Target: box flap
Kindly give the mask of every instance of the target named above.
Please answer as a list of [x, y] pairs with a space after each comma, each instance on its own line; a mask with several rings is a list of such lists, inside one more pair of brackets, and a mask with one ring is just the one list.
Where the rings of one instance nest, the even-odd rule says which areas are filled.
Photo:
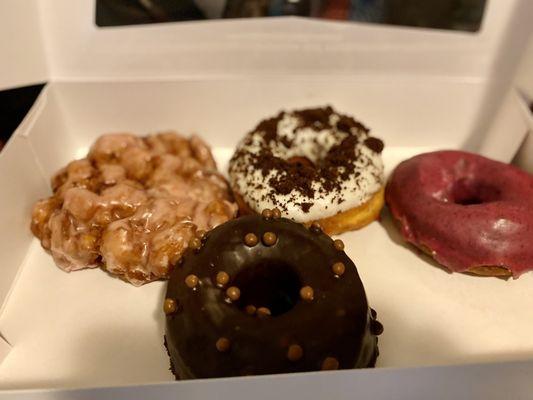
[[[508, 74], [512, 71], [493, 71], [494, 61], [504, 56], [510, 47], [521, 46], [523, 32], [513, 29], [518, 19], [530, 12], [533, 4], [527, 0], [511, 0], [504, 2], [487, 2], [482, 28], [479, 33], [471, 33], [344, 22], [337, 22], [291, 17], [187, 22], [111, 28], [100, 28], [95, 25], [95, 0], [56, 0], [52, 2], [45, 0], [5, 0], [0, 3], [0, 14], [3, 18], [0, 27], [0, 53], [4, 62], [0, 65], [0, 89], [43, 81], [47, 78], [60, 79], [115, 78], [178, 78], [196, 76], [291, 73], [335, 74], [417, 74], [485, 78], [494, 73]], [[504, 45], [512, 42], [513, 46]]]
[[531, 11], [532, 4], [526, 0], [511, 0], [504, 2], [487, 2], [482, 28], [479, 33], [471, 33], [308, 19], [296, 17], [204, 21], [107, 28], [100, 28], [95, 25], [95, 0], [54, 0], [30, 0], [26, 1], [6, 0], [0, 3], [0, 14], [3, 18], [0, 28], [0, 52], [5, 60], [0, 67], [0, 88], [10, 87], [42, 81], [48, 77], [54, 79], [152, 78], [163, 79], [197, 76], [292, 73], [329, 74], [391, 74], [428, 75], [485, 78], [494, 73], [510, 74], [510, 71], [494, 71], [494, 62], [508, 51], [508, 43], [521, 47], [523, 31], [514, 29], [517, 19]]
[[527, 134], [530, 129], [527, 116], [529, 113], [527, 109], [524, 110], [524, 105], [516, 91], [512, 88], [503, 99], [502, 103], [493, 120], [480, 146], [479, 153], [487, 157], [508, 163], [512, 160]]
[[411, 74], [470, 77], [486, 77], [492, 72], [493, 62], [507, 47], [501, 45], [501, 40], [517, 39], [510, 36], [517, 9], [528, 0], [511, 0], [504, 2], [488, 1], [481, 32], [470, 33], [307, 19], [294, 17], [186, 22], [124, 27], [100, 28], [94, 24], [95, 0], [59, 0], [51, 1], [41, 0], [41, 10], [51, 72], [54, 79], [121, 78], [169, 78], [198, 76], [287, 73], [338, 74]]
[[440, 400], [449, 399], [476, 399], [491, 400], [511, 398], [516, 399], [529, 399], [533, 386], [531, 375], [533, 371], [533, 361], [492, 364], [485, 364], [445, 367], [398, 369], [368, 369], [356, 371], [351, 370], [266, 376], [184, 381], [164, 384], [73, 390], [34, 390], [14, 391], [6, 393], [10, 399], [37, 400], [55, 398], [83, 400], [96, 399], [127, 399], [131, 400], [142, 399], [250, 399], [261, 400], [299, 398], [310, 400], [336, 399], [341, 400], [356, 399], [360, 400], [389, 399], [401, 400], [424, 399]]
[[1, 336], [0, 337], [0, 365], [11, 349], [11, 347], [7, 341]]
[[[8, 298], [14, 286], [13, 282], [19, 274], [21, 266], [31, 242], [32, 235], [29, 229], [32, 204], [35, 200], [45, 196], [49, 191], [47, 180], [34, 156], [30, 143], [25, 135], [37, 118], [39, 110], [46, 99], [45, 92], [41, 94], [0, 155], [0, 171], [17, 171], [17, 173], [5, 173], [0, 175], [0, 187], [2, 187], [2, 207], [0, 207], [0, 237], [7, 239], [0, 241], [0, 252], [3, 256], [0, 266], [0, 273], [2, 277], [0, 281], [0, 315], [2, 315]], [[0, 339], [4, 333], [0, 325]], [[10, 339], [5, 335], [6, 340]]]
[[2, 19], [0, 26], [0, 53], [1, 57], [0, 70], [0, 89], [9, 88], [42, 82], [47, 80], [48, 74], [45, 58], [44, 46], [38, 9], [36, 0], [2, 0], [0, 4], [0, 15]]
[[526, 97], [526, 101], [533, 101], [533, 35], [531, 35], [529, 39], [528, 45], [525, 50], [523, 54], [522, 59], [520, 63], [515, 80], [515, 84], [519, 89], [522, 94]]

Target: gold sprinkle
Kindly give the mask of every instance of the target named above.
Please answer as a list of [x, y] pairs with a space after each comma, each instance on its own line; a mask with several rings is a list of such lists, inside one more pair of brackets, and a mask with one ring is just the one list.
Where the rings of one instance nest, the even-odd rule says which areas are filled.
[[250, 315], [254, 315], [255, 314], [257, 309], [256, 308], [254, 305], [247, 305], [245, 308], [246, 313]]
[[275, 244], [277, 241], [277, 237], [275, 233], [271, 232], [265, 232], [262, 237], [262, 239], [263, 243], [267, 246], [271, 246]]
[[229, 281], [230, 277], [229, 276], [226, 272], [222, 271], [221, 271], [217, 273], [216, 278], [216, 283], [221, 287], [225, 286]]
[[233, 287], [229, 287], [226, 291], [226, 294], [231, 301], [235, 301], [239, 299], [240, 297], [240, 290], [238, 287], [232, 286]]
[[259, 307], [257, 310], [257, 316], [260, 318], [265, 318], [271, 316], [271, 312], [269, 308], [265, 307]]
[[339, 363], [337, 359], [333, 357], [326, 357], [323, 362], [321, 368], [323, 370], [337, 370], [339, 367]]
[[192, 239], [191, 240], [189, 243], [189, 247], [194, 250], [198, 250], [201, 248], [202, 244], [200, 239], [196, 237]]
[[370, 329], [371, 333], [378, 336], [382, 334], [384, 330], [384, 328], [382, 324], [379, 321], [375, 320], [371, 320], [370, 327]]
[[264, 209], [261, 214], [262, 214], [262, 217], [266, 219], [271, 219], [272, 217], [272, 211], [269, 209]]
[[345, 272], [345, 265], [341, 262], [337, 262], [333, 264], [331, 268], [333, 272], [336, 276], [342, 276]]
[[207, 234], [208, 233], [204, 230], [198, 230], [196, 233], [196, 237], [200, 239], [201, 241], [205, 239]]
[[310, 229], [313, 233], [319, 233], [323, 230], [322, 229], [321, 225], [317, 222], [316, 221], [312, 223]]
[[177, 310], [177, 303], [174, 299], [170, 298], [166, 298], [164, 302], [163, 309], [165, 314], [167, 314], [167, 315], [175, 313]]
[[337, 238], [334, 242], [334, 246], [336, 250], [340, 251], [344, 250], [344, 244], [342, 240], [338, 239]]
[[272, 208], [272, 216], [274, 219], [278, 219], [281, 218], [281, 212], [278, 208], [274, 208], [273, 210]]
[[253, 233], [249, 233], [245, 235], [244, 240], [245, 244], [250, 247], [251, 247], [255, 246], [258, 242], [258, 237]]
[[216, 345], [216, 349], [220, 352], [227, 352], [229, 349], [231, 344], [229, 339], [224, 337], [220, 337], [216, 342], [215, 347]]
[[185, 283], [187, 287], [191, 288], [191, 289], [196, 287], [198, 284], [199, 280], [197, 276], [192, 274], [190, 275], [188, 275], [185, 279]]
[[289, 346], [287, 353], [287, 357], [290, 361], [294, 362], [299, 360], [302, 358], [303, 354], [303, 350], [301, 346], [297, 344], [293, 344]]
[[305, 286], [300, 289], [300, 296], [303, 300], [308, 301], [312, 301], [314, 298], [314, 292], [312, 287], [310, 286]]

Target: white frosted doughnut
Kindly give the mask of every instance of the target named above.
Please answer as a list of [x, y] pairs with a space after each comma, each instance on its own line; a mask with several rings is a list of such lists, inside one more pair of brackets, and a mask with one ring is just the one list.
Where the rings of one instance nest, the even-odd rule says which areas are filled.
[[243, 200], [249, 208], [258, 213], [264, 209], [279, 208], [283, 215], [295, 221], [304, 223], [330, 217], [366, 203], [382, 188], [384, 181], [383, 165], [381, 157], [384, 142], [369, 135], [369, 130], [351, 117], [337, 113], [330, 107], [287, 112], [281, 112], [278, 116], [263, 121], [240, 142], [229, 164], [229, 174], [231, 187]]

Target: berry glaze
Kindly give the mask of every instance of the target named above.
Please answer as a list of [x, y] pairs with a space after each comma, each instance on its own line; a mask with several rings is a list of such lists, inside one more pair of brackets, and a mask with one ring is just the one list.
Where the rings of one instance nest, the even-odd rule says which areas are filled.
[[416, 156], [400, 163], [394, 171], [387, 185], [385, 198], [393, 216], [399, 223], [402, 236], [409, 242], [427, 252], [438, 262], [453, 272], [470, 272], [481, 275], [510, 276], [517, 278], [523, 273], [533, 269], [533, 176], [515, 167], [474, 154], [461, 151], [437, 151]]

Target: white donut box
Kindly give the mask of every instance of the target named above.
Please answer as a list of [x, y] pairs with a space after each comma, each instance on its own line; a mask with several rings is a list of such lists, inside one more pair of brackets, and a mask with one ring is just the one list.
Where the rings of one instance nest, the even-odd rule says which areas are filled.
[[467, 149], [507, 162], [514, 160], [533, 172], [533, 124], [525, 102], [533, 99], [533, 0], [488, 0], [481, 31], [473, 33], [311, 20], [293, 17], [163, 24], [99, 29], [94, 23], [94, 0], [1, 0], [0, 9], [0, 89], [43, 81], [48, 83], [0, 156], [0, 398], [29, 399], [71, 398], [78, 399], [286, 399], [533, 399], [533, 272], [509, 281], [448, 273], [403, 243], [385, 210], [382, 220], [356, 232], [341, 235], [348, 254], [355, 261], [371, 304], [386, 329], [379, 340], [380, 355], [376, 369], [355, 370], [174, 382], [163, 343], [164, 317], [161, 309], [166, 282], [157, 282], [136, 288], [95, 269], [67, 274], [58, 269], [28, 229], [33, 201], [50, 194], [49, 177], [69, 160], [84, 156], [91, 141], [104, 132], [126, 131], [143, 134], [171, 128], [186, 134], [199, 133], [211, 146], [223, 171], [237, 141], [261, 119], [284, 109], [328, 104], [361, 120], [386, 142], [384, 157], [387, 173], [401, 160], [418, 153], [443, 148]]

